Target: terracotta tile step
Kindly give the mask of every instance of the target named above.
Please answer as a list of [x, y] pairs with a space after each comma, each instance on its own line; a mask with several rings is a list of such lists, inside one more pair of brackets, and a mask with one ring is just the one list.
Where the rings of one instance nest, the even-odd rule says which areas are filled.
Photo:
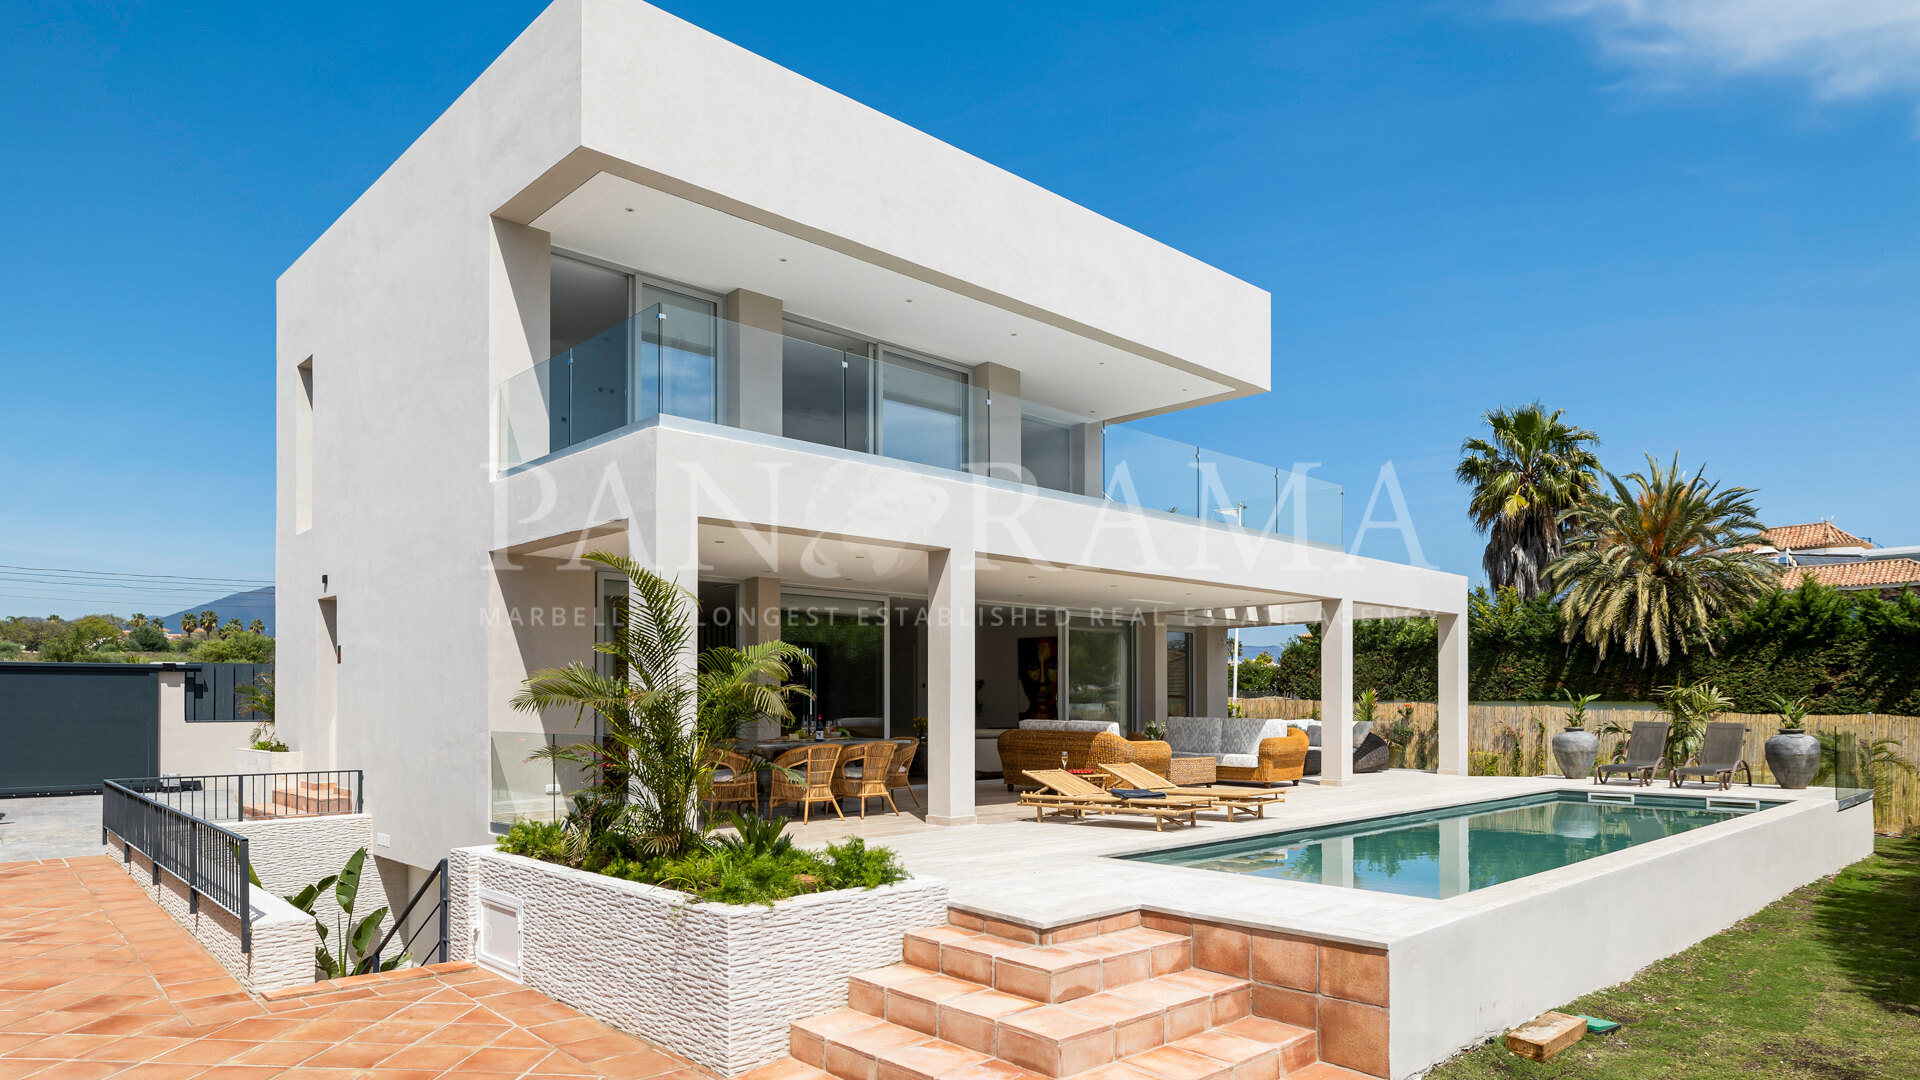
[[1314, 1062], [1295, 1072], [1283, 1074], [1289, 1080], [1379, 1080], [1379, 1078], [1324, 1062]]
[[1019, 945], [997, 936], [950, 925], [907, 933], [903, 947], [905, 961], [910, 965], [1045, 1003], [1067, 1001], [1191, 967], [1191, 938], [1136, 926], [1051, 945]]

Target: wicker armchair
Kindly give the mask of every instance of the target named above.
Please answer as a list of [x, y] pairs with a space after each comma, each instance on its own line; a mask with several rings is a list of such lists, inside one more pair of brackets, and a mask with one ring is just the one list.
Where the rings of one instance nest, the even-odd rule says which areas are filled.
[[1171, 758], [1171, 748], [1163, 741], [1130, 741], [1108, 732], [1033, 730], [1016, 728], [1002, 732], [997, 743], [1005, 783], [1009, 789], [1042, 787], [1040, 783], [1027, 775], [1029, 770], [1049, 770], [1062, 768], [1062, 753], [1066, 753], [1066, 767], [1072, 769], [1092, 769], [1103, 763], [1136, 763], [1164, 776]]
[[[810, 821], [810, 806], [822, 802], [832, 805], [841, 820], [845, 820], [833, 791], [833, 781], [841, 749], [838, 744], [817, 743], [789, 751], [775, 760], [771, 779], [769, 810], [774, 803], [793, 802], [802, 810], [803, 822]], [[787, 775], [790, 769], [797, 777]]]
[[841, 754], [833, 773], [831, 791], [836, 798], [854, 798], [858, 800], [861, 817], [866, 817], [866, 802], [872, 798], [883, 798], [897, 816], [899, 812], [890, 795], [888, 780], [895, 744], [887, 740], [847, 747]]
[[1271, 737], [1260, 740], [1258, 752], [1258, 764], [1253, 767], [1217, 766], [1216, 773], [1218, 780], [1269, 784], [1290, 781], [1297, 784], [1304, 775], [1309, 748], [1307, 732], [1296, 728], [1284, 737]]
[[758, 769], [746, 756], [736, 752], [724, 751], [718, 754], [707, 800], [710, 812], [722, 806], [745, 804], [748, 812], [753, 813], [758, 811], [759, 786]]
[[913, 790], [910, 777], [910, 770], [920, 747], [920, 738], [912, 736], [906, 736], [891, 740], [897, 745], [887, 777], [889, 793], [893, 790], [903, 790], [912, 799], [917, 808], [922, 808], [917, 796]]

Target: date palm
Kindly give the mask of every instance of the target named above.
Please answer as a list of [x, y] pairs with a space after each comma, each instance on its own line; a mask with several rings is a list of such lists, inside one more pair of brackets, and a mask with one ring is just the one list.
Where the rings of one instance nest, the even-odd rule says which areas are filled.
[[1675, 460], [1665, 467], [1648, 454], [1646, 471], [1620, 477], [1606, 473], [1611, 490], [1601, 492], [1568, 516], [1581, 524], [1563, 556], [1547, 568], [1546, 579], [1556, 591], [1565, 590], [1561, 611], [1563, 641], [1585, 640], [1603, 659], [1615, 644], [1648, 664], [1667, 665], [1675, 652], [1686, 653], [1696, 640], [1713, 652], [1710, 630], [1714, 621], [1745, 609], [1775, 586], [1777, 567], [1745, 546], [1759, 543], [1763, 529], [1748, 489], [1707, 482], [1699, 471], [1688, 477]]
[[1511, 587], [1526, 601], [1541, 592], [1543, 570], [1562, 553], [1564, 539], [1573, 522], [1566, 515], [1597, 489], [1598, 458], [1589, 448], [1599, 440], [1594, 432], [1562, 423], [1563, 410], [1549, 411], [1537, 402], [1513, 410], [1495, 409], [1483, 415], [1492, 437], [1465, 439], [1455, 478], [1473, 487], [1468, 510], [1476, 529], [1489, 537], [1482, 563], [1494, 590]]
[[629, 615], [619, 634], [593, 648], [616, 659], [623, 674], [609, 675], [582, 661], [532, 673], [511, 703], [515, 709], [537, 713], [549, 708], [572, 708], [577, 725], [590, 711], [605, 721], [602, 741], [551, 746], [536, 752], [532, 758], [570, 762], [601, 778], [574, 798], [575, 809], [568, 822], [568, 854], [578, 863], [615, 857], [673, 857], [706, 843], [697, 807], [709, 788], [719, 747], [737, 736], [743, 723], [764, 716], [782, 720], [790, 715], [786, 698], [805, 689], [787, 685], [793, 669], [808, 659], [798, 646], [778, 640], [744, 648], [709, 648], [690, 664], [697, 602], [690, 592], [628, 558], [596, 550], [584, 558], [621, 572], [628, 580]]

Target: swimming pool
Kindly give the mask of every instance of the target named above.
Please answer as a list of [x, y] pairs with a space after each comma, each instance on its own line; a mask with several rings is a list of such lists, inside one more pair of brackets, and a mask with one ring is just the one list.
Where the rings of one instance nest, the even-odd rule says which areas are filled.
[[1620, 791], [1560, 791], [1438, 809], [1426, 812], [1336, 823], [1309, 829], [1124, 856], [1129, 860], [1441, 899], [1553, 869], [1782, 804], [1749, 798], [1668, 796]]

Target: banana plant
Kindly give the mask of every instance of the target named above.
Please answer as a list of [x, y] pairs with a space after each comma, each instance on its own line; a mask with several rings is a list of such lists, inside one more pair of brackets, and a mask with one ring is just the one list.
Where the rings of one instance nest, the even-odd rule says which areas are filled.
[[[316, 966], [329, 978], [392, 970], [410, 959], [405, 952], [380, 962], [369, 953], [388, 908], [383, 906], [355, 922], [355, 912], [367, 851], [363, 846], [353, 854], [338, 874], [328, 876], [285, 899], [296, 908], [314, 918], [320, 940], [315, 953]], [[331, 888], [339, 911], [334, 926], [330, 927], [314, 910], [314, 904]], [[330, 936], [338, 952], [330, 951], [328, 945]]]

